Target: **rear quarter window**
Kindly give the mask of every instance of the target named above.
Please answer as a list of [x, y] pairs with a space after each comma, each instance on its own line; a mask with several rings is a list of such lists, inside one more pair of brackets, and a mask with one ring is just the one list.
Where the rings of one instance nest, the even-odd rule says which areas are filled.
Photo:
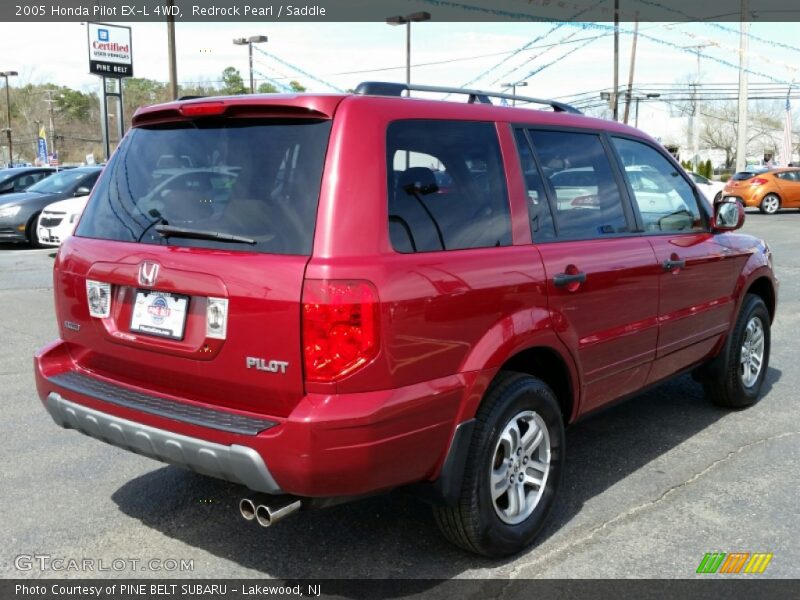
[[387, 134], [387, 152], [389, 233], [392, 246], [396, 251], [406, 253], [503, 246], [511, 244], [511, 227], [505, 176], [496, 129], [493, 123], [477, 122], [423, 120], [405, 120], [390, 123]]

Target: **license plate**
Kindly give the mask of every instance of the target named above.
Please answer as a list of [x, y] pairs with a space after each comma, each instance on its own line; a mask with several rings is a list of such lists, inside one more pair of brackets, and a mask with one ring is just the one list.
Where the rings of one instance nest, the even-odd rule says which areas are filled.
[[45, 228], [40, 228], [38, 232], [38, 237], [46, 241], [49, 241], [51, 236], [50, 235], [50, 230]]
[[131, 320], [130, 331], [179, 340], [183, 338], [189, 297], [165, 292], [139, 290], [136, 294]]

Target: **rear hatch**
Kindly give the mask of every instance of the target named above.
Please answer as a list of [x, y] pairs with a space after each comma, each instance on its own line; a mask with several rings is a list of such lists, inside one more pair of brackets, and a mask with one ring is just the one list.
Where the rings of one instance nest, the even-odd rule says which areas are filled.
[[248, 105], [242, 101], [206, 101], [167, 106], [140, 116], [113, 157], [95, 189], [73, 237], [62, 246], [54, 273], [60, 331], [78, 367], [100, 378], [192, 402], [276, 416], [287, 416], [303, 395], [300, 306], [305, 268], [311, 251], [325, 158], [335, 100], [329, 97], [324, 110], [292, 105]]

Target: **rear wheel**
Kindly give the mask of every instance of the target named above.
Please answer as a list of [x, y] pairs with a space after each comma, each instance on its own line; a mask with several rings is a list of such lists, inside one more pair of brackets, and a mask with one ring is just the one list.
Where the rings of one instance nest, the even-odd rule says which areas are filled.
[[715, 358], [704, 372], [703, 382], [706, 395], [717, 405], [734, 408], [744, 408], [753, 405], [758, 399], [768, 367], [770, 351], [770, 317], [765, 302], [758, 296], [749, 293], [745, 298], [738, 317], [727, 344], [719, 356]]
[[771, 215], [776, 213], [780, 207], [780, 199], [775, 193], [770, 193], [765, 196], [762, 200], [759, 208], [762, 213]]
[[469, 551], [493, 557], [507, 556], [518, 552], [531, 544], [545, 523], [558, 491], [564, 456], [564, 427], [559, 405], [551, 389], [539, 379], [520, 373], [502, 372], [489, 389], [477, 416], [459, 500], [455, 506], [439, 506], [434, 509], [437, 522], [444, 535], [453, 543]]

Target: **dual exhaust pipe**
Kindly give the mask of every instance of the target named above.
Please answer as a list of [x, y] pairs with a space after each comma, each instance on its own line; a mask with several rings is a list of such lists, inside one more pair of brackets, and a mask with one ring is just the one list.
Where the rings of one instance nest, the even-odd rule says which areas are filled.
[[288, 516], [292, 514], [301, 508], [301, 499], [291, 496], [272, 496], [270, 497], [264, 497], [254, 500], [249, 498], [245, 498], [240, 501], [239, 506], [240, 513], [243, 518], [248, 521], [256, 520], [258, 524], [264, 527], [269, 527]]

